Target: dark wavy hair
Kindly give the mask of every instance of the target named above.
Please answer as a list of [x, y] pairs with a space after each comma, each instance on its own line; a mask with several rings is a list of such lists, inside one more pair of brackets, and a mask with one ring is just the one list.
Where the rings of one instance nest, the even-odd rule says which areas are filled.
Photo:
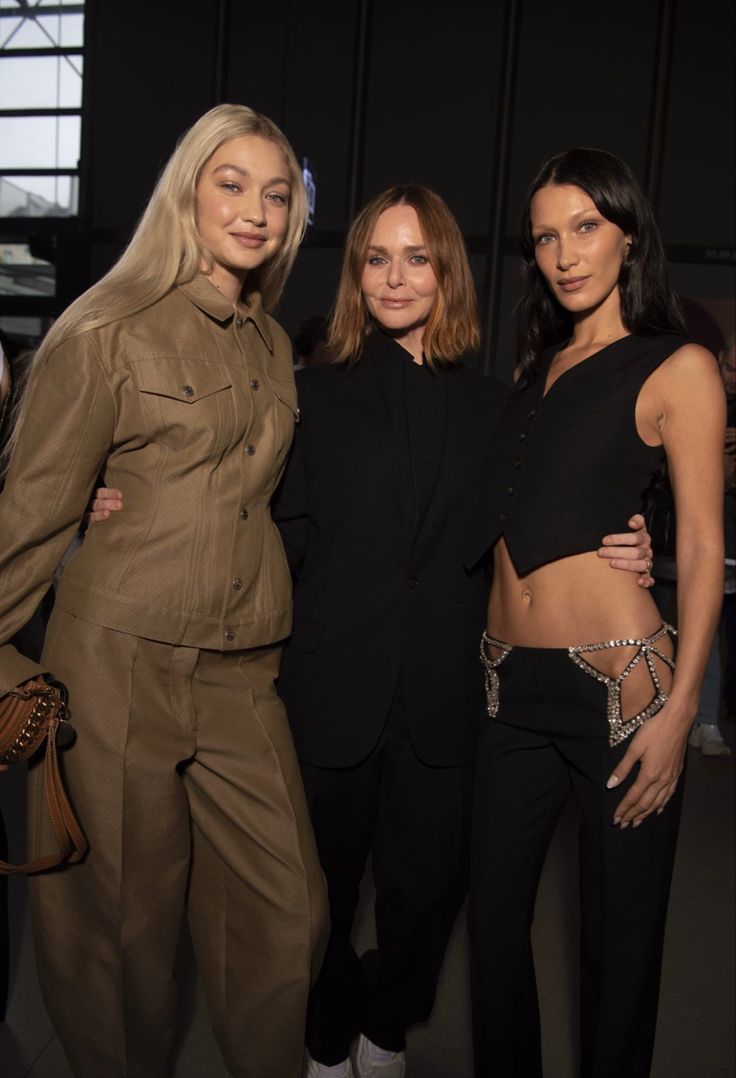
[[523, 258], [523, 295], [516, 308], [516, 323], [518, 387], [522, 388], [535, 380], [539, 373], [544, 349], [571, 336], [573, 319], [554, 298], [537, 266], [531, 227], [531, 203], [535, 192], [549, 184], [577, 186], [587, 193], [602, 216], [619, 227], [632, 241], [620, 271], [619, 284], [622, 322], [629, 332], [644, 335], [685, 332], [685, 324], [678, 300], [669, 285], [664, 250], [648, 199], [629, 166], [611, 153], [593, 148], [580, 147], [566, 150], [549, 158], [542, 166], [527, 192], [522, 212], [520, 240]]

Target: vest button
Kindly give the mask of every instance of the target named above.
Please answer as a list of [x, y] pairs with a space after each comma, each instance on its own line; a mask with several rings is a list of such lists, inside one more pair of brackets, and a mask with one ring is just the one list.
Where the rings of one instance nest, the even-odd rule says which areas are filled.
[[236, 319], [236, 324], [238, 328], [242, 328], [243, 327], [245, 323], [245, 319], [241, 317], [240, 317]]
[[190, 397], [194, 395], [194, 388], [190, 385], [182, 385], [182, 391], [186, 397]]
[[235, 631], [231, 628], [227, 628], [224, 633], [225, 639], [230, 642], [234, 641], [236, 636]]
[[519, 469], [522, 465], [522, 461], [519, 457], [513, 461], [512, 465], [513, 469]]
[[499, 521], [503, 523], [504, 522], [508, 519], [509, 515], [507, 512], [503, 512], [499, 514]]
[[532, 408], [528, 413], [528, 419], [532, 419], [536, 416], [537, 412], [536, 408]]
[[251, 444], [246, 444], [245, 451], [246, 455], [251, 456], [255, 454], [256, 450], [255, 446]]
[[238, 577], [233, 580], [232, 585], [235, 590], [240, 590], [242, 587], [242, 579]]
[[247, 520], [249, 515], [247, 508], [242, 507], [239, 512], [239, 516], [242, 521]]
[[256, 379], [251, 379], [249, 383], [251, 390], [257, 391], [260, 387], [260, 382]]

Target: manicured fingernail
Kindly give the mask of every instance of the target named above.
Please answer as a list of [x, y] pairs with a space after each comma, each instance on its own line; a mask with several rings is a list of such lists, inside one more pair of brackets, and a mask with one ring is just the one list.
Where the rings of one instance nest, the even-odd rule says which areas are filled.
[[621, 823], [621, 830], [626, 829], [629, 825], [630, 821], [625, 821]]
[[636, 828], [640, 826], [643, 821], [642, 819], [638, 819], [633, 822], [633, 828]]
[[614, 773], [608, 780], [606, 784], [607, 789], [612, 789], [616, 787], [620, 784], [620, 780]]
[[661, 815], [664, 810], [664, 806], [659, 808], [656, 811], [657, 815]]
[[613, 822], [614, 826], [617, 826], [620, 822], [622, 817], [618, 816], [614, 818]]

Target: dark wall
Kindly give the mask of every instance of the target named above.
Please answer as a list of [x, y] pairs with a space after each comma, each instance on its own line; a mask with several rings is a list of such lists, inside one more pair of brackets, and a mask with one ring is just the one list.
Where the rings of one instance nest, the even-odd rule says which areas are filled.
[[734, 141], [733, 14], [731, 0], [620, 0], [616, 3], [534, 0], [452, 2], [365, 0], [336, 4], [331, 0], [260, 5], [231, 0], [89, 0], [82, 243], [89, 272], [73, 284], [79, 291], [106, 269], [129, 234], [159, 170], [182, 130], [217, 101], [241, 101], [267, 113], [282, 126], [300, 158], [307, 155], [317, 179], [317, 218], [301, 252], [278, 315], [291, 332], [303, 317], [328, 310], [339, 270], [341, 242], [350, 216], [364, 200], [394, 181], [414, 179], [438, 188], [456, 213], [470, 245], [484, 315], [490, 326], [487, 359], [506, 375], [510, 369], [508, 318], [516, 294], [515, 229], [523, 190], [543, 157], [565, 146], [584, 143], [610, 149], [627, 159], [651, 191], [674, 262], [714, 265], [723, 295], [732, 290]]

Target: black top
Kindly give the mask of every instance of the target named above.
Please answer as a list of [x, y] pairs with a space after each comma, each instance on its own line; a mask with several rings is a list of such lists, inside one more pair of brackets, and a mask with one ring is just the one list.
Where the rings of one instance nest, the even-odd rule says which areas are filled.
[[412, 496], [416, 520], [415, 531], [419, 528], [430, 503], [440, 469], [447, 414], [447, 381], [442, 372], [433, 370], [427, 365], [419, 365], [413, 361], [409, 353], [405, 353], [406, 359], [402, 365], [403, 380], [402, 393], [405, 402], [410, 460], [412, 465], [413, 491]]
[[517, 572], [524, 574], [547, 562], [598, 548], [602, 535], [626, 530], [628, 518], [642, 508], [643, 495], [664, 460], [664, 448], [647, 446], [636, 433], [635, 408], [640, 389], [649, 375], [686, 341], [677, 335], [630, 336], [617, 340], [563, 373], [543, 396], [549, 368], [559, 346], [546, 351], [538, 378], [532, 385], [512, 395], [503, 417], [486, 486], [484, 509], [470, 543], [466, 563], [472, 566], [499, 537], [504, 536]]
[[327, 364], [296, 373], [301, 419], [274, 511], [294, 574], [294, 632], [284, 651], [278, 690], [285, 702], [300, 760], [325, 767], [347, 767], [363, 759], [377, 742], [388, 715], [398, 678], [402, 678], [412, 744], [423, 761], [438, 766], [456, 765], [472, 759], [477, 730], [484, 713], [483, 685], [478, 662], [479, 639], [484, 625], [489, 580], [482, 566], [468, 572], [462, 564], [468, 532], [506, 389], [459, 363], [433, 371], [414, 364], [404, 348], [377, 332], [368, 339], [362, 359], [354, 365]]

